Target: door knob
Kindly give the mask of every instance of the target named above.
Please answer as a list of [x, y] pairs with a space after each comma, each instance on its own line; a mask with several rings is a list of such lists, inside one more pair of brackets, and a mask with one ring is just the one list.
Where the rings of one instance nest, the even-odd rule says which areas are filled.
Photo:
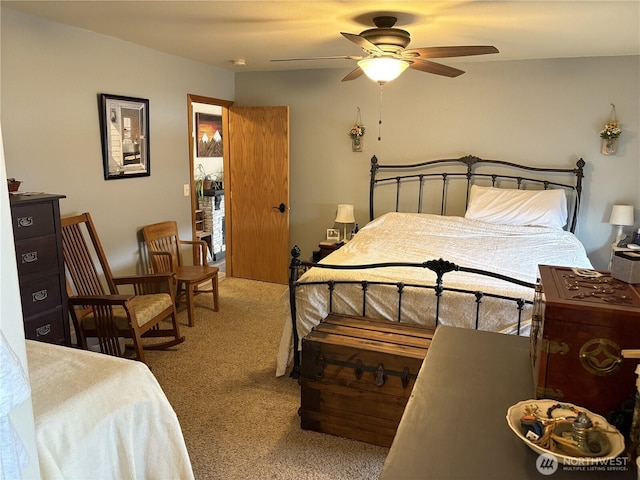
[[279, 206], [274, 206], [271, 208], [278, 210], [282, 213], [284, 213], [286, 209], [286, 207], [284, 203], [280, 203]]

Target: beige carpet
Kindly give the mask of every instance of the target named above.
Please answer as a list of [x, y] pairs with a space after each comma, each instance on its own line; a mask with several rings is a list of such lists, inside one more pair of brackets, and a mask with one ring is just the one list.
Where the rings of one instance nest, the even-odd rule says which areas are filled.
[[287, 377], [275, 378], [275, 358], [282, 328], [282, 315], [286, 313], [286, 286], [226, 277], [220, 284], [220, 312], [213, 312], [210, 294], [196, 296], [196, 325], [189, 329], [183, 307], [179, 309], [181, 329], [187, 340], [172, 351], [147, 351], [147, 361], [177, 413], [197, 479], [314, 479], [349, 480], [378, 478], [388, 449], [324, 434], [301, 430], [298, 412], [300, 392], [298, 382]]

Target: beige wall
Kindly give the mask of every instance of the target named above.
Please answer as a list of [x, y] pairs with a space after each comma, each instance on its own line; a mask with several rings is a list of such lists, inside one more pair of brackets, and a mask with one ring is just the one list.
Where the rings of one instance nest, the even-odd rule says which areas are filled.
[[[191, 236], [190, 197], [183, 197], [183, 185], [190, 183], [187, 93], [232, 100], [234, 95], [233, 73], [161, 53], [139, 46], [2, 8], [1, 49], [2, 74], [1, 81], [2, 102], [1, 109], [5, 148], [7, 176], [23, 180], [21, 190], [64, 194], [68, 198], [61, 200], [62, 215], [89, 211], [93, 217], [113, 269], [117, 274], [134, 272], [139, 259], [136, 232], [143, 224], [176, 218], [185, 239]], [[151, 176], [104, 181], [97, 101], [98, 92], [149, 99]]]
[[[237, 105], [290, 105], [291, 127], [291, 242], [300, 246], [306, 259], [333, 223], [337, 203], [353, 203], [356, 208], [356, 218], [361, 225], [368, 220], [369, 159], [374, 153], [381, 163], [417, 162], [423, 160], [472, 154], [477, 156], [542, 166], [572, 167], [578, 158], [583, 157], [587, 163], [583, 203], [577, 232], [596, 268], [606, 268], [614, 232], [608, 221], [612, 204], [629, 202], [636, 206], [636, 229], [640, 223], [639, 77], [640, 57], [604, 57], [553, 60], [457, 63], [467, 73], [455, 79], [409, 71], [383, 88], [381, 141], [377, 140], [380, 105], [380, 88], [364, 77], [344, 84], [340, 80], [350, 70], [306, 70], [283, 72], [237, 74], [235, 84]], [[611, 103], [615, 104], [623, 131], [616, 156], [601, 156], [599, 132], [609, 117]], [[361, 110], [362, 119], [367, 128], [363, 153], [352, 153], [347, 132], [355, 120], [358, 106]]]

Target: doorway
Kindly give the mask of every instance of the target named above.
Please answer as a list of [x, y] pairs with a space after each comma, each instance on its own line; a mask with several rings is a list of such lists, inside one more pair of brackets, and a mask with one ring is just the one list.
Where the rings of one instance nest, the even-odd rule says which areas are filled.
[[234, 102], [195, 95], [188, 95], [189, 166], [192, 173], [191, 186], [191, 200], [192, 238], [205, 241], [209, 248], [209, 264], [219, 267], [221, 273], [226, 273], [230, 268], [231, 258], [228, 254], [226, 228], [227, 222], [226, 215], [225, 174], [228, 170], [228, 148], [227, 129], [228, 109]]

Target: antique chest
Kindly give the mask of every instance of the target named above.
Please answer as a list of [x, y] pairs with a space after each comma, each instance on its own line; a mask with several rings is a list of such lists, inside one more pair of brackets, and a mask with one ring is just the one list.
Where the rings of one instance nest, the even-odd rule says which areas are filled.
[[336, 435], [382, 446], [390, 446], [434, 332], [432, 328], [337, 314], [331, 314], [302, 339], [301, 379], [301, 406], [299, 412], [301, 419], [301, 428]]
[[540, 280], [535, 297], [531, 338], [531, 353], [537, 398], [551, 398], [576, 404], [604, 416], [620, 408], [621, 404], [635, 395], [635, 371], [637, 360], [623, 358], [621, 350], [640, 348], [640, 294], [637, 287], [614, 279], [608, 272], [601, 272], [602, 276], [592, 278], [581, 276], [569, 268], [540, 265]]

